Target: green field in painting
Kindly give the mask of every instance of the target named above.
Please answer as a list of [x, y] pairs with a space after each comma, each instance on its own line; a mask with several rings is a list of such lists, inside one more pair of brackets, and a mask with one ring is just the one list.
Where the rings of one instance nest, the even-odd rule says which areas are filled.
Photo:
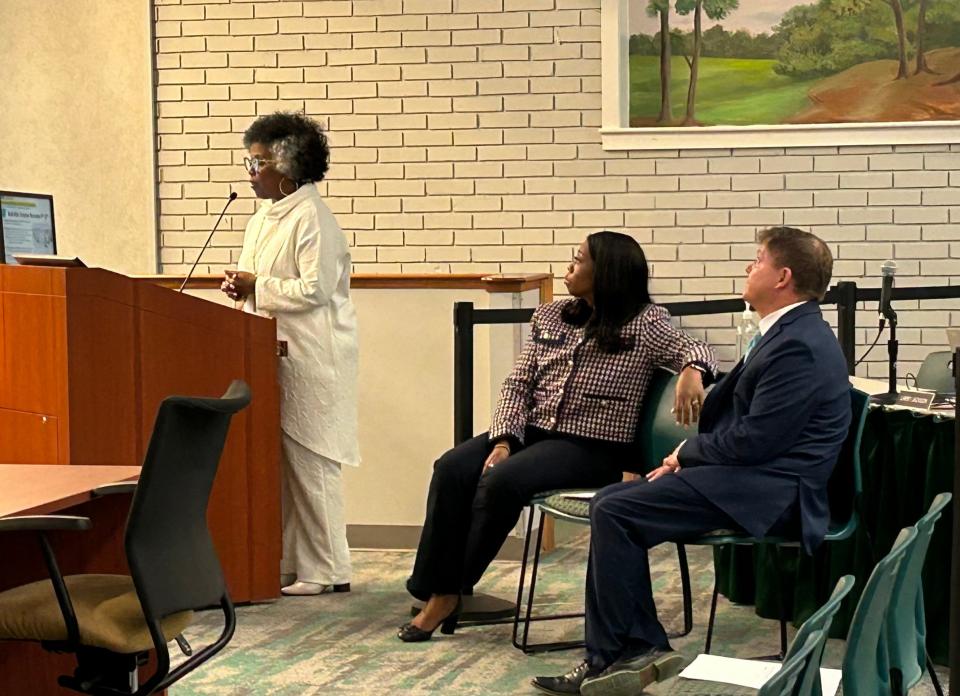
[[[778, 124], [809, 106], [807, 91], [817, 80], [800, 81], [773, 73], [774, 60], [758, 59], [701, 58], [700, 62], [695, 117], [701, 125], [733, 125]], [[659, 57], [630, 55], [630, 116], [632, 125], [655, 125], [660, 108]], [[672, 60], [671, 95], [673, 123], [678, 124], [684, 118], [689, 74], [689, 69], [684, 58], [675, 56]]]

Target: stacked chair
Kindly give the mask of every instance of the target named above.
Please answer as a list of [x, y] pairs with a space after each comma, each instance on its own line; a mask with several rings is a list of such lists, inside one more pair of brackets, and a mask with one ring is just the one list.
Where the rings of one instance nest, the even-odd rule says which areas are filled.
[[[902, 529], [888, 554], [878, 562], [867, 581], [853, 615], [846, 640], [846, 650], [842, 665], [842, 682], [844, 695], [900, 696], [919, 682], [925, 673], [929, 673], [937, 693], [942, 696], [942, 690], [925, 650], [925, 626], [921, 575], [928, 546], [936, 523], [951, 498], [951, 493], [941, 493], [934, 498], [927, 513], [913, 526]], [[821, 643], [814, 647], [810, 668], [793, 686], [794, 690], [770, 689], [780, 672], [758, 691], [707, 681], [678, 679], [664, 691], [671, 696], [697, 694], [701, 696], [744, 696], [748, 694], [789, 694], [793, 696], [821, 696], [819, 669], [812, 669], [813, 663], [819, 668], [831, 622], [844, 598], [853, 585], [852, 575], [841, 578], [829, 600], [802, 625], [786, 654], [783, 671], [813, 634], [822, 635]]]
[[[207, 505], [232, 416], [250, 403], [250, 389], [243, 381], [234, 381], [222, 398], [168, 397], [161, 403], [138, 483], [113, 485], [100, 493], [134, 492], [123, 541], [131, 576], [86, 574], [62, 577], [46, 535], [49, 531], [90, 529], [89, 518], [65, 516], [36, 516], [10, 517], [0, 520], [0, 531], [36, 531], [51, 578], [0, 592], [0, 640], [39, 641], [46, 650], [75, 654], [78, 665], [73, 675], [60, 676], [57, 683], [73, 691], [100, 696], [143, 696], [161, 691], [215, 655], [227, 645], [235, 629], [236, 617], [206, 520]], [[192, 621], [194, 611], [218, 605], [224, 616], [224, 629], [214, 642], [194, 653], [181, 634]], [[167, 643], [175, 638], [188, 659], [172, 669]], [[141, 684], [138, 671], [152, 656], [156, 668]]]
[[[780, 671], [769, 680], [758, 692], [762, 695], [770, 694], [798, 696], [804, 694], [820, 696], [820, 677], [819, 670], [831, 625], [844, 599], [851, 591], [856, 581], [852, 574], [840, 578], [827, 602], [818, 609], [802, 624], [787, 651]], [[678, 678], [664, 688], [670, 696], [690, 695], [705, 696], [745, 696], [758, 693], [752, 689], [730, 685], [725, 683]]]
[[953, 495], [945, 492], [935, 496], [927, 512], [916, 524], [917, 540], [904, 556], [893, 591], [894, 599], [887, 614], [884, 632], [891, 676], [891, 692], [898, 696], [906, 693], [928, 673], [938, 696], [943, 696], [943, 692], [930, 659], [926, 651], [926, 629], [922, 579], [922, 573], [927, 553], [936, 523]]
[[796, 696], [807, 693], [815, 693], [804, 691], [803, 685], [810, 680], [819, 680], [819, 668], [820, 662], [815, 656], [818, 646], [822, 655], [822, 646], [826, 639], [826, 634], [822, 631], [813, 631], [801, 647], [795, 651], [784, 660], [780, 670], [761, 686], [757, 693], [758, 696]]

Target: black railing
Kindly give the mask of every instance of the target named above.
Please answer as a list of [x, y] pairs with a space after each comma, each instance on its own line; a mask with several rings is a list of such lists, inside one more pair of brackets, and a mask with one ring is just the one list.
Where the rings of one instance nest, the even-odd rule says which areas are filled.
[[[954, 349], [953, 369], [955, 389], [958, 397], [955, 402], [954, 478], [953, 485], [953, 513], [951, 567], [952, 579], [960, 578], [960, 501], [960, 450], [960, 346]], [[957, 580], [952, 580], [949, 586], [953, 589], [951, 593], [949, 639], [949, 692], [954, 693], [960, 692], [960, 594], [957, 590]]]
[[[960, 408], [960, 398], [954, 401], [953, 408], [954, 417], [953, 424], [953, 541], [950, 553], [950, 578], [960, 578], [960, 444]], [[950, 693], [960, 693], [960, 589], [955, 582], [951, 582], [950, 601], [950, 681]], [[958, 398], [960, 395], [960, 348], [953, 348], [953, 384]]]
[[[471, 302], [456, 302], [454, 309], [454, 445], [473, 437], [473, 423], [474, 327], [478, 325], [513, 324], [529, 322], [535, 308], [517, 309], [475, 309]], [[837, 335], [851, 376], [854, 372], [856, 339], [855, 338], [857, 302], [880, 302], [880, 288], [858, 288], [854, 281], [841, 281], [828, 291], [821, 305], [838, 305]], [[744, 302], [740, 297], [723, 299], [666, 303], [662, 305], [675, 317], [743, 312]], [[960, 298], [960, 285], [952, 286], [912, 287], [894, 288], [892, 295], [893, 301], [944, 299]]]

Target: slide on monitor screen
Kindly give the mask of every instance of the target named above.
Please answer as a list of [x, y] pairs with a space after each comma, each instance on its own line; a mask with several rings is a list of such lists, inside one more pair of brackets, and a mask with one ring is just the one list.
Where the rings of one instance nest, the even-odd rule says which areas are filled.
[[57, 254], [52, 195], [0, 191], [0, 261], [10, 264], [17, 264], [16, 255]]

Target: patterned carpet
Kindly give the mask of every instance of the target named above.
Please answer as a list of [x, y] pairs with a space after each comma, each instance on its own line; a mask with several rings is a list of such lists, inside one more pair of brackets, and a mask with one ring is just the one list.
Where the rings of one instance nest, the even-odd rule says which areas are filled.
[[[397, 627], [407, 619], [411, 600], [402, 587], [413, 561], [411, 552], [353, 551], [354, 576], [352, 593], [282, 599], [277, 602], [238, 608], [238, 629], [228, 649], [169, 690], [172, 696], [274, 694], [280, 696], [335, 694], [537, 694], [529, 684], [532, 675], [564, 673], [581, 659], [582, 651], [572, 650], [527, 656], [511, 646], [511, 624], [457, 629], [455, 636], [439, 636], [425, 644], [404, 644], [395, 637]], [[545, 558], [538, 584], [537, 603], [569, 611], [581, 611], [587, 536], [579, 534]], [[775, 652], [778, 640], [775, 623], [758, 618], [749, 607], [734, 607], [721, 598], [714, 652], [739, 657]], [[707, 548], [688, 549], [694, 588], [695, 628], [689, 636], [673, 641], [673, 646], [690, 659], [702, 650], [712, 579], [711, 553]], [[669, 632], [680, 626], [682, 617], [680, 589], [674, 546], [665, 545], [653, 551], [651, 561], [659, 612]], [[520, 564], [500, 561], [490, 569], [477, 590], [507, 598], [515, 597]], [[572, 620], [534, 623], [531, 641], [581, 638], [583, 622]], [[206, 612], [186, 634], [195, 648], [214, 638], [219, 629], [217, 612]], [[825, 666], [838, 666], [843, 650], [842, 641], [830, 641]], [[910, 693], [922, 696], [934, 693], [927, 679]]]

